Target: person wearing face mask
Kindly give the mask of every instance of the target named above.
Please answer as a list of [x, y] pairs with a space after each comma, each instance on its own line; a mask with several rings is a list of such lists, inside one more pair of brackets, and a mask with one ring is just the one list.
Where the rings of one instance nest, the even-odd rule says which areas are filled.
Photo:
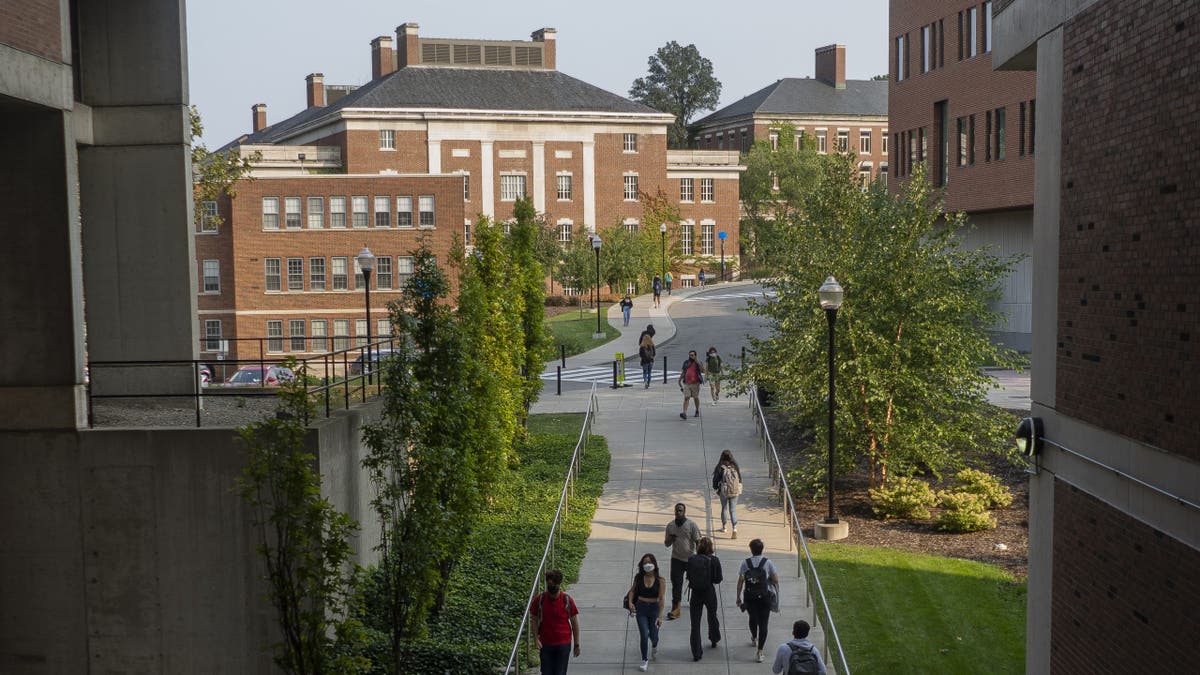
[[710, 388], [710, 392], [712, 403], [715, 407], [719, 398], [720, 390], [720, 380], [723, 367], [723, 363], [715, 346], [710, 346], [706, 354], [705, 372]]
[[681, 614], [681, 605], [685, 573], [688, 561], [696, 552], [701, 536], [700, 530], [696, 523], [686, 518], [686, 506], [681, 502], [675, 505], [675, 519], [666, 525], [665, 546], [672, 548], [671, 557], [672, 609], [668, 615], [668, 620], [678, 619]]
[[[665, 595], [665, 584], [659, 570], [656, 558], [653, 554], [648, 553], [643, 556], [626, 597], [626, 608], [635, 613], [640, 637], [640, 648], [642, 660], [638, 670], [645, 672], [648, 668], [649, 660], [656, 659]], [[648, 641], [651, 649], [648, 656]]]
[[573, 655], [578, 658], [581, 652], [579, 638], [578, 609], [572, 598], [561, 590], [563, 576], [560, 570], [551, 570], [545, 573], [546, 591], [534, 597], [529, 608], [531, 619], [531, 629], [535, 637], [535, 643], [539, 650], [541, 665], [541, 675], [565, 675], [574, 643]]

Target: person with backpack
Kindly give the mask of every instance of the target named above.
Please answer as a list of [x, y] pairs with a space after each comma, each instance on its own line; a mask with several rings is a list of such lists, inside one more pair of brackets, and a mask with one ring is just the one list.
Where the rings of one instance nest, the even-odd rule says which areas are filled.
[[623, 323], [624, 327], [628, 327], [630, 321], [633, 304], [632, 299], [628, 293], [621, 299], [620, 306], [623, 316]]
[[698, 277], [699, 287], [703, 288], [705, 284], [706, 276], [704, 269], [700, 269], [698, 273]]
[[581, 653], [579, 636], [578, 609], [573, 599], [561, 590], [563, 575], [558, 569], [545, 572], [546, 591], [535, 596], [530, 604], [531, 627], [540, 656], [542, 675], [566, 675], [573, 644], [573, 654], [577, 659]]
[[716, 405], [719, 398], [720, 390], [720, 382], [723, 365], [722, 360], [715, 346], [711, 346], [706, 354], [705, 373], [707, 379], [710, 387], [710, 393], [712, 401], [712, 405]]
[[761, 664], [764, 660], [763, 649], [766, 641], [772, 604], [772, 594], [778, 595], [778, 572], [772, 561], [763, 556], [764, 545], [761, 539], [756, 538], [750, 542], [749, 548], [752, 555], [740, 565], [736, 596], [738, 608], [748, 613], [751, 641], [756, 647], [756, 661]]
[[658, 275], [654, 275], [652, 282], [652, 287], [654, 307], [660, 307], [661, 303], [661, 294], [663, 286], [662, 280]]
[[[655, 556], [647, 552], [642, 558], [635, 573], [631, 587], [627, 593], [625, 603], [627, 609], [635, 614], [640, 637], [640, 649], [642, 660], [638, 670], [645, 672], [648, 668], [649, 660], [656, 658], [665, 597], [665, 582], [662, 577]], [[648, 655], [648, 641], [651, 649]]]
[[671, 272], [668, 270], [665, 275], [665, 284], [668, 296], [670, 296], [672, 291], [673, 278]]
[[810, 626], [806, 621], [801, 619], [793, 623], [793, 640], [783, 644], [778, 648], [771, 672], [777, 674], [785, 673], [789, 675], [826, 675], [827, 671], [824, 665], [819, 651], [807, 638], [810, 631]]
[[649, 326], [648, 331], [641, 334], [639, 345], [639, 361], [642, 368], [642, 375], [644, 384], [644, 388], [648, 389], [650, 385], [652, 377], [652, 373], [655, 360], [656, 350], [652, 336], [653, 334], [653, 326]]
[[672, 610], [667, 615], [668, 620], [678, 619], [681, 614], [681, 606], [683, 587], [688, 560], [696, 553], [701, 536], [699, 526], [686, 518], [686, 506], [682, 503], [676, 503], [674, 510], [674, 520], [668, 523], [666, 527], [664, 544], [672, 549], [671, 556]]
[[707, 609], [708, 625], [708, 634], [712, 649], [716, 648], [721, 638], [719, 619], [717, 612], [717, 585], [723, 581], [722, 569], [719, 559], [713, 555], [713, 542], [707, 537], [702, 537], [699, 542], [696, 554], [690, 557], [687, 563], [687, 577], [690, 591], [689, 604], [691, 624], [690, 629], [690, 646], [694, 661], [698, 661], [702, 658], [703, 652], [700, 635], [701, 614]]
[[687, 420], [688, 399], [695, 400], [695, 417], [700, 417], [699, 398], [700, 385], [703, 381], [703, 369], [694, 350], [690, 350], [688, 358], [681, 366], [679, 380], [680, 389], [684, 396], [682, 412], [680, 414], [680, 419]]
[[720, 532], [725, 533], [727, 529], [727, 522], [726, 514], [728, 510], [728, 518], [732, 525], [732, 539], [737, 539], [737, 527], [736, 504], [743, 489], [740, 468], [734, 459], [730, 449], [724, 449], [721, 454], [718, 463], [714, 469], [712, 479], [712, 486], [719, 496], [721, 507], [721, 528]]

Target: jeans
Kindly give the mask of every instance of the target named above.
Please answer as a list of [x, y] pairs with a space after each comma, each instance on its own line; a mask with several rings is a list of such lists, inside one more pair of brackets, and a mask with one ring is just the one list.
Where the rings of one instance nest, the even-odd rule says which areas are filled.
[[659, 640], [659, 629], [657, 622], [660, 610], [659, 603], [636, 601], [636, 617], [640, 638], [640, 648], [642, 661], [648, 660], [648, 642], [657, 648]]
[[671, 570], [670, 574], [672, 586], [672, 598], [673, 606], [681, 604], [682, 598], [682, 593], [687, 565], [687, 561], [671, 558]]
[[623, 312], [624, 326], [628, 326], [631, 316], [631, 308], [626, 307], [622, 310]]
[[567, 643], [560, 645], [545, 645], [544, 643], [539, 652], [541, 663], [541, 675], [566, 675], [567, 671], [568, 663], [572, 648], [572, 643]]
[[738, 500], [738, 496], [728, 497], [719, 494], [721, 505], [721, 522], [723, 530], [726, 525], [726, 510], [728, 510], [728, 517], [735, 529], [738, 522], [736, 514], [736, 505]]
[[692, 589], [689, 604], [691, 622], [690, 639], [691, 651], [694, 659], [699, 659], [703, 652], [700, 635], [701, 614], [706, 608], [708, 617], [708, 634], [710, 642], [715, 643], [721, 639], [719, 620], [717, 613], [717, 598], [715, 586], [703, 591]]
[[648, 385], [651, 381], [652, 377], [652, 373], [654, 365], [653, 361], [649, 361], [651, 362], [641, 363], [643, 374], [643, 382]]
[[758, 600], [752, 600], [744, 603], [748, 615], [750, 632], [757, 641], [757, 649], [761, 651], [764, 647], [767, 637], [770, 612], [770, 600], [768, 596]]

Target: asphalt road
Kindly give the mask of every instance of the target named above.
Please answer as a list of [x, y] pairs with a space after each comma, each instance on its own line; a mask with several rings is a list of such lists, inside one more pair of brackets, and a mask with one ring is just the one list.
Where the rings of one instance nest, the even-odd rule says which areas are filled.
[[665, 355], [671, 370], [677, 370], [686, 358], [689, 350], [695, 350], [701, 359], [710, 346], [715, 346], [727, 365], [734, 366], [739, 365], [741, 348], [748, 345], [747, 336], [767, 337], [768, 331], [761, 318], [750, 314], [745, 309], [751, 297], [761, 298], [764, 291], [763, 286], [753, 285], [725, 289], [717, 287], [671, 305], [670, 315], [676, 326], [676, 335], [665, 344], [658, 347], [657, 354], [659, 363]]

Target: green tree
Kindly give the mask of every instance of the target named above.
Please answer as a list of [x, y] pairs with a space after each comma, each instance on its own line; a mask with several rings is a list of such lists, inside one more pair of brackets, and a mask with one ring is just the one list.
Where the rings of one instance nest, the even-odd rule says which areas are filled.
[[666, 224], [665, 249], [667, 269], [675, 269], [681, 255], [679, 247], [679, 227], [681, 216], [678, 208], [660, 188], [654, 195], [642, 192], [643, 217], [642, 221], [649, 250], [648, 257], [651, 271], [646, 280], [652, 279], [654, 274], [663, 274], [664, 237], [660, 231], [661, 224]]
[[781, 253], [786, 254], [789, 224], [798, 218], [806, 197], [818, 180], [822, 158], [816, 151], [815, 141], [802, 134], [797, 142], [794, 126], [784, 124], [777, 128], [777, 141], [774, 149], [768, 140], [758, 141], [752, 147], [746, 158], [746, 169], [740, 181], [740, 195], [745, 212], [741, 229], [742, 244], [753, 264], [769, 276], [777, 267], [775, 260]]
[[[522, 376], [520, 422], [523, 429], [530, 409], [542, 389], [541, 374], [551, 346], [551, 336], [545, 324], [545, 270], [542, 259], [546, 252], [540, 250], [539, 243], [545, 240], [543, 234], [549, 230], [538, 216], [530, 200], [521, 198], [514, 206], [515, 221], [512, 226], [510, 240], [514, 282], [521, 299], [521, 330], [523, 341], [521, 372]], [[556, 254], [561, 251], [556, 245], [552, 247]]]
[[305, 421], [312, 416], [312, 406], [301, 378], [281, 386], [276, 417], [238, 428], [238, 435], [247, 449], [247, 463], [236, 489], [252, 510], [258, 541], [257, 550], [266, 565], [269, 598], [275, 609], [283, 641], [276, 646], [275, 663], [287, 673], [306, 674], [361, 672], [369, 665], [364, 659], [349, 656], [361, 639], [360, 625], [349, 617], [358, 574], [357, 567], [352, 564], [349, 540], [359, 527], [349, 516], [336, 510], [322, 495]]
[[[824, 447], [827, 436], [827, 322], [815, 295], [825, 277], [834, 274], [845, 289], [845, 302], [837, 316], [837, 437], [841, 471], [861, 460], [869, 466], [872, 485], [886, 482], [888, 475], [959, 468], [973, 454], [1003, 448], [1011, 421], [985, 402], [990, 379], [980, 370], [984, 363], [1012, 365], [1015, 355], [992, 344], [986, 331], [999, 317], [990, 307], [1015, 260], [998, 258], [985, 249], [963, 249], [956, 232], [968, 226], [963, 214], [944, 214], [919, 168], [895, 198], [879, 187], [863, 193], [851, 158], [832, 155], [823, 161], [817, 182], [780, 227], [775, 286], [778, 301], [756, 305], [752, 310], [770, 320], [771, 337], [752, 341], [756, 360], [748, 367], [752, 377], [774, 389], [781, 404], [817, 429], [816, 447]], [[825, 458], [817, 454], [801, 473], [819, 487]]]
[[648, 58], [648, 74], [635, 80], [629, 92], [630, 98], [657, 110], [675, 115], [675, 121], [668, 130], [668, 148], [686, 148], [688, 143], [687, 126], [699, 111], [715, 109], [720, 100], [721, 84], [714, 76], [711, 60], [701, 56], [699, 51], [693, 43], [683, 47], [674, 41], [670, 41]]
[[[237, 196], [233, 185], [240, 180], [253, 180], [250, 174], [252, 164], [261, 159], [261, 153], [257, 152], [243, 158], [235, 148], [222, 152], [210, 152], [200, 140], [203, 133], [202, 119], [196, 106], [192, 105], [189, 109], [190, 124], [192, 139], [191, 159], [193, 174], [193, 192], [195, 224], [199, 227], [203, 213], [203, 203], [209, 201], [217, 201], [222, 195], [231, 199]], [[212, 227], [219, 227], [223, 222], [219, 215], [211, 215], [207, 218]]]
[[590, 234], [585, 226], [580, 225], [575, 228], [570, 241], [564, 246], [561, 262], [556, 271], [556, 280], [565, 288], [572, 288], [581, 294], [588, 295], [591, 290], [595, 288], [596, 282], [594, 254], [590, 240]]

